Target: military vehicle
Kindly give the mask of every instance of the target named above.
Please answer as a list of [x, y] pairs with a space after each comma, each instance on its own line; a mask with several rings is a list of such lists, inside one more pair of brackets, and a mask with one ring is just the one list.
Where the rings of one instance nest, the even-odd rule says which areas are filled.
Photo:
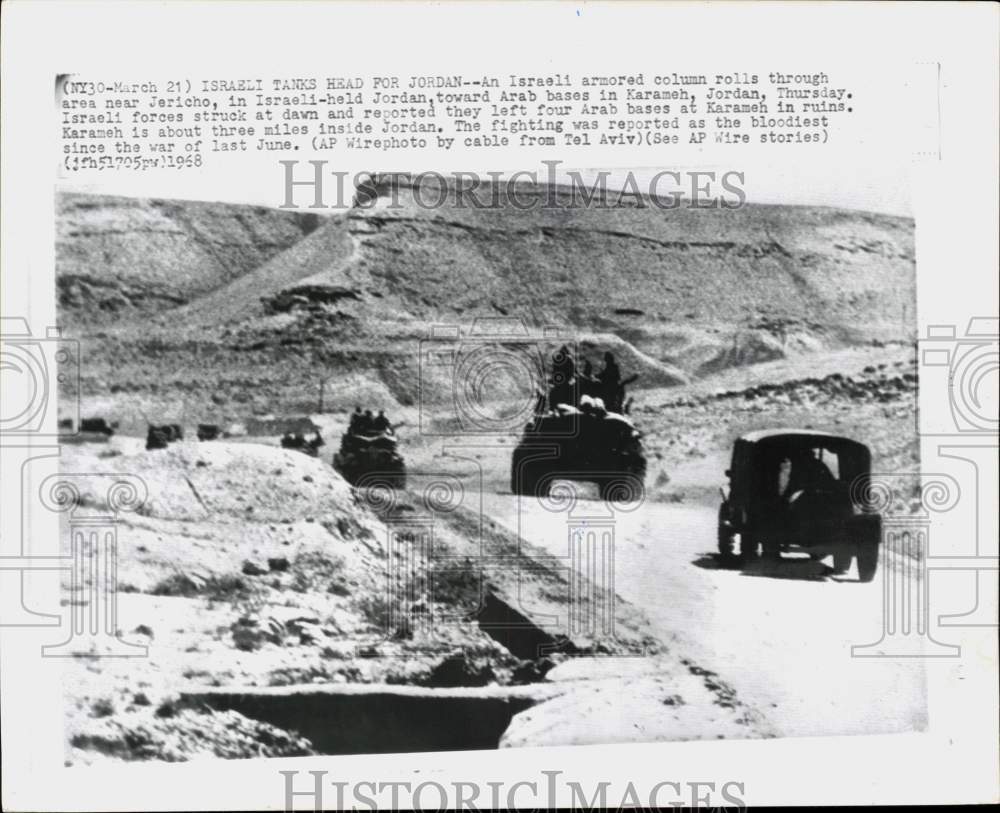
[[147, 431], [146, 450], [153, 450], [167, 448], [168, 444], [176, 441], [183, 440], [183, 427], [178, 424], [154, 425], [150, 424]]
[[646, 464], [641, 441], [641, 434], [626, 415], [608, 411], [588, 399], [581, 399], [581, 408], [561, 403], [553, 409], [543, 410], [544, 402], [540, 399], [539, 409], [527, 425], [512, 457], [510, 480], [512, 493], [540, 497], [549, 496], [554, 481], [562, 479], [597, 483], [600, 499], [618, 502], [630, 502], [643, 497]]
[[284, 434], [281, 439], [280, 444], [282, 448], [300, 451], [312, 457], [318, 457], [319, 453], [319, 448], [326, 444], [317, 429], [312, 438], [307, 440], [301, 433], [295, 433], [289, 432]]
[[80, 421], [76, 432], [74, 433], [74, 422], [72, 418], [61, 418], [58, 423], [58, 427], [64, 442], [77, 444], [98, 442], [105, 443], [109, 441], [111, 437], [115, 435], [118, 425], [117, 421], [108, 422], [105, 418], [84, 418]]
[[109, 437], [115, 434], [115, 430], [117, 427], [117, 422], [109, 422], [103, 418], [83, 418], [80, 423], [79, 430], [82, 433], [87, 433], [100, 434]]
[[333, 466], [352, 486], [385, 486], [402, 489], [405, 485], [405, 463], [398, 451], [398, 438], [394, 431], [390, 430], [369, 434], [346, 432], [342, 435], [340, 447], [333, 457]]
[[741, 557], [746, 561], [756, 558], [762, 550], [767, 557], [780, 558], [782, 551], [801, 550], [818, 560], [832, 554], [835, 572], [846, 572], [856, 557], [859, 580], [868, 583], [876, 575], [881, 537], [881, 517], [865, 499], [864, 480], [871, 474], [871, 453], [866, 445], [848, 438], [810, 430], [792, 429], [773, 429], [744, 434], [734, 444], [730, 468], [725, 472], [729, 480], [728, 492], [723, 488], [718, 525], [718, 550], [725, 559], [733, 557], [738, 536]]
[[199, 423], [197, 427], [197, 437], [199, 441], [206, 441], [215, 440], [219, 438], [221, 434], [221, 428], [215, 424], [209, 424]]

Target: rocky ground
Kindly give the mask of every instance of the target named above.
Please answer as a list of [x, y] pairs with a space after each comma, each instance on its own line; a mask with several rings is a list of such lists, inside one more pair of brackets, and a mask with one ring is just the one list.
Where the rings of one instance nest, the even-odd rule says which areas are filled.
[[[233, 756], [311, 754], [311, 742], [291, 731], [232, 711], [183, 703], [183, 696], [204, 688], [379, 685], [438, 687], [509, 686], [546, 682], [571, 688], [514, 717], [499, 742], [503, 746], [592, 741], [600, 735], [639, 739], [767, 735], [767, 723], [727, 686], [649, 633], [642, 612], [619, 600], [615, 640], [566, 635], [565, 623], [539, 627], [549, 650], [544, 656], [477, 623], [487, 593], [538, 618], [564, 616], [570, 590], [565, 564], [519, 541], [477, 509], [477, 492], [505, 493], [510, 443], [442, 457], [439, 439], [400, 429], [410, 474], [407, 495], [357, 495], [328, 464], [329, 448], [317, 459], [278, 447], [276, 437], [174, 443], [166, 450], [146, 451], [140, 438], [117, 435], [108, 442], [64, 446], [64, 465], [74, 471], [120, 471], [142, 476], [150, 497], [138, 514], [127, 516], [119, 539], [120, 614], [126, 639], [149, 646], [149, 658], [114, 660], [81, 653], [68, 670], [70, 762], [102, 758], [177, 760], [202, 755]], [[805, 377], [801, 365], [778, 361], [681, 388], [636, 391], [635, 420], [643, 431], [650, 465], [648, 499], [670, 503], [714, 503], [733, 437], [764, 426], [786, 425], [842, 432], [871, 443], [877, 466], [894, 471], [916, 471], [915, 378], [911, 350], [879, 347], [812, 361]], [[428, 515], [435, 519], [434, 563], [419, 549], [417, 560], [397, 568], [405, 550], [393, 547], [389, 526], [415, 527]], [[450, 493], [463, 496], [456, 512], [429, 511], [425, 500], [444, 475], [454, 477]], [[312, 416], [331, 438], [346, 418], [336, 413]], [[568, 725], [560, 720], [598, 719], [614, 716], [614, 727]], [[629, 685], [630, 712], [618, 704], [623, 681]], [[622, 729], [624, 718], [636, 719], [641, 735]], [[614, 653], [645, 656], [615, 660]], [[670, 714], [648, 716], [649, 707]]]
[[[80, 345], [79, 379], [66, 375], [60, 395], [62, 416], [104, 417], [120, 424], [110, 443], [68, 442], [63, 449], [64, 471], [129, 473], [145, 479], [150, 497], [140, 511], [122, 518], [118, 568], [121, 635], [150, 649], [146, 658], [106, 659], [85, 650], [67, 664], [67, 761], [295, 755], [342, 747], [320, 732], [305, 736], [314, 702], [347, 715], [372, 698], [400, 719], [419, 719], [425, 702], [484, 704], [497, 712], [484, 747], [770, 735], [767, 716], [745, 703], [720, 670], [707, 669], [661, 626], [653, 628], [642, 610], [618, 599], [613, 637], [572, 627], [569, 613], [608, 601], [569, 565], [557, 539], [535, 548], [489, 513], [487, 499], [508, 500], [510, 455], [520, 423], [498, 437], [475, 439], [456, 412], [456, 394], [473, 395], [490, 415], [516, 416], [531, 388], [501, 359], [513, 346], [544, 358], [563, 341], [596, 363], [612, 349], [625, 375], [639, 373], [632, 411], [649, 459], [646, 499], [664, 505], [714, 507], [734, 438], [750, 430], [784, 425], [846, 434], [870, 445], [876, 471], [917, 471], [913, 221], [909, 219], [830, 209], [751, 205], [734, 212], [662, 211], [637, 198], [612, 209], [566, 205], [554, 210], [469, 209], [451, 197], [436, 211], [417, 207], [412, 187], [380, 184], [377, 197], [338, 216], [322, 217], [247, 207], [73, 195], [60, 198], [57, 255], [60, 326]], [[386, 409], [398, 428], [409, 474], [406, 494], [356, 494], [329, 463], [355, 404]], [[318, 459], [281, 448], [273, 431], [145, 451], [146, 424], [182, 423], [191, 439], [197, 423], [244, 426], [269, 416], [311, 418], [327, 441]], [[472, 380], [424, 353], [434, 325], [461, 325], [457, 340], [434, 344], [476, 357], [475, 318], [526, 325], [530, 336], [493, 342], [487, 375]], [[455, 729], [449, 747], [472, 741]], [[463, 719], [446, 705], [438, 719]], [[298, 726], [282, 704], [298, 707]], [[467, 448], [445, 451], [448, 437]], [[413, 733], [396, 729], [397, 745]]]
[[[183, 701], [186, 696], [207, 688], [366, 685], [429, 687], [514, 686], [539, 682], [560, 662], [597, 656], [646, 654], [662, 664], [659, 682], [640, 681], [647, 692], [680, 691], [681, 685], [663, 681], [671, 672], [696, 688], [687, 694], [685, 730], [693, 731], [707, 708], [716, 722], [701, 722], [722, 732], [757, 730], [751, 716], [736, 704], [716, 705], [713, 686], [690, 678], [689, 670], [646, 633], [642, 613], [622, 603], [614, 640], [563, 634], [564, 623], [511, 632], [500, 608], [528, 606], [543, 619], [563, 613], [569, 597], [568, 573], [553, 557], [526, 549], [507, 533], [464, 509], [436, 528], [434, 555], [392, 537], [387, 526], [421, 510], [420, 495], [400, 496], [390, 505], [361, 501], [327, 463], [296, 452], [256, 443], [185, 442], [148, 452], [139, 439], [116, 435], [110, 442], [66, 446], [64, 464], [76, 472], [122, 472], [142, 477], [150, 497], [136, 515], [126, 515], [119, 532], [119, 616], [124, 640], [148, 647], [148, 657], [116, 659], [83, 649], [67, 666], [69, 763], [77, 764], [105, 758], [179, 760], [208, 755], [223, 757], [276, 756], [314, 753], [313, 745], [295, 732], [231, 711]], [[571, 695], [599, 688], [597, 682], [566, 683]], [[97, 492], [83, 494], [83, 506], [97, 505]], [[483, 618], [499, 619], [499, 629], [484, 628]], [[519, 743], [524, 735], [512, 733], [505, 744]], [[616, 682], [603, 674], [604, 690]]]

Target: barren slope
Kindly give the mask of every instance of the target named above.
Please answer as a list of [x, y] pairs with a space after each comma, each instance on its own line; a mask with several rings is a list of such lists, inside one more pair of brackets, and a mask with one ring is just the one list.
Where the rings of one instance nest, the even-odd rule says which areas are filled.
[[[220, 420], [263, 411], [300, 409], [316, 400], [320, 380], [328, 381], [334, 402], [359, 390], [384, 393], [386, 407], [418, 399], [418, 348], [434, 323], [469, 326], [476, 317], [521, 319], [532, 329], [555, 326], [595, 359], [603, 349], [615, 349], [627, 372], [640, 372], [639, 387], [669, 386], [749, 364], [874, 343], [913, 341], [915, 317], [913, 222], [906, 218], [822, 208], [748, 205], [739, 210], [663, 209], [644, 197], [609, 198], [590, 208], [561, 188], [518, 186], [520, 204], [482, 208], [496, 190], [487, 186], [474, 197], [453, 188], [416, 187], [399, 177], [344, 214], [322, 217], [247, 207], [75, 197], [61, 201], [58, 262], [63, 318], [71, 327], [81, 322], [80, 279], [111, 281], [129, 304], [115, 314], [141, 316], [76, 331], [85, 339], [84, 392], [99, 397], [127, 391], [147, 408], [177, 412], [209, 403]], [[523, 208], [533, 195], [554, 206]]]
[[316, 213], [286, 212], [259, 207], [207, 203], [133, 199], [82, 194], [64, 194], [57, 196], [57, 277], [61, 321], [65, 324], [105, 324], [122, 319], [163, 312], [235, 279], [298, 242], [320, 224]]

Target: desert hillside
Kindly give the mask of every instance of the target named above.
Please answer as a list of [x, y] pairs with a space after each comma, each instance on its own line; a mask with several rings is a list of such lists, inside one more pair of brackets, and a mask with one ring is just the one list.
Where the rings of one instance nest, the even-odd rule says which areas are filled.
[[68, 325], [105, 324], [162, 312], [239, 278], [295, 244], [317, 227], [320, 221], [316, 215], [257, 207], [209, 203], [133, 199], [87, 194], [64, 194], [57, 196], [57, 280], [61, 319]]
[[[361, 753], [920, 730], [922, 678], [892, 663], [866, 665], [864, 681], [843, 681], [841, 666], [849, 646], [877, 635], [882, 588], [799, 552], [781, 562], [718, 558], [718, 501], [736, 436], [780, 425], [849, 435], [872, 448], [874, 471], [904, 473], [903, 500], [917, 495], [914, 223], [904, 218], [833, 209], [751, 205], [736, 211], [661, 209], [635, 196], [588, 209], [559, 188], [521, 187], [518, 194], [556, 197], [558, 209], [480, 208], [451, 189], [416, 189], [407, 181], [358, 200], [347, 213], [316, 215], [240, 206], [72, 195], [59, 200], [57, 275], [62, 326], [81, 345], [80, 390], [61, 390], [61, 414], [117, 421], [114, 436], [82, 431], [62, 447], [65, 470], [141, 477], [150, 494], [141, 510], [123, 520], [116, 569], [125, 637], [148, 648], [148, 659], [74, 657], [66, 675], [68, 762]], [[571, 471], [566, 503], [511, 495], [512, 450], [543, 379], [525, 380], [564, 341], [596, 365], [612, 349], [625, 376], [637, 373], [631, 409], [646, 461], [645, 500], [615, 506]], [[355, 404], [389, 411], [406, 469], [405, 489], [351, 488], [331, 464]], [[589, 524], [611, 529], [608, 573], [566, 533]], [[325, 441], [316, 458], [280, 447], [283, 433], [309, 419]], [[145, 448], [147, 424], [181, 423], [187, 436], [163, 449]], [[475, 435], [476, 421], [496, 419], [507, 427], [490, 437]], [[219, 424], [222, 438], [197, 440], [196, 423]], [[435, 326], [455, 326], [459, 332], [431, 339]], [[445, 199], [433, 209], [417, 205], [420, 196]]]
[[[423, 190], [398, 177], [346, 213], [322, 216], [255, 207], [71, 195], [60, 199], [57, 256], [60, 318], [84, 344], [83, 393], [117, 403], [122, 393], [144, 409], [223, 419], [315, 405], [320, 382], [329, 382], [328, 406], [363, 396], [391, 406], [413, 404], [418, 398], [418, 345], [435, 323], [469, 326], [476, 317], [519, 319], [535, 330], [552, 325], [571, 337], [595, 361], [603, 349], [615, 349], [626, 372], [640, 372], [639, 387], [685, 384], [736, 367], [853, 347], [913, 341], [915, 318], [913, 222], [906, 218], [825, 208], [750, 205], [738, 210], [664, 210], [634, 195], [589, 208], [560, 188], [519, 186], [520, 201], [533, 194], [558, 201], [557, 208], [480, 207], [495, 190], [480, 188], [475, 199], [452, 188]], [[433, 209], [417, 205], [423, 200], [445, 200]]]

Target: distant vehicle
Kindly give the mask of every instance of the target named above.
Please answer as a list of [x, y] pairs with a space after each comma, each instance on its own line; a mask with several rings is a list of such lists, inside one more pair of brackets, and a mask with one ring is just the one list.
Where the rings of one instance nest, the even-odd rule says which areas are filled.
[[197, 427], [197, 437], [199, 441], [206, 441], [218, 439], [221, 434], [221, 429], [218, 425], [212, 424], [207, 424], [199, 423]]
[[597, 484], [601, 499], [619, 502], [635, 501], [643, 495], [646, 464], [640, 433], [626, 415], [600, 409], [592, 411], [560, 403], [557, 408], [547, 411], [539, 410], [526, 427], [521, 439], [512, 456], [510, 481], [512, 493], [543, 497], [549, 495], [553, 481], [559, 479], [593, 482]]
[[326, 444], [317, 429], [312, 438], [307, 441], [301, 433], [286, 433], [281, 439], [281, 444], [282, 448], [298, 450], [313, 457], [318, 457], [319, 452], [319, 448]]
[[146, 445], [146, 450], [154, 450], [167, 448], [168, 444], [183, 439], [183, 428], [178, 424], [168, 424], [164, 425], [148, 425]]
[[398, 437], [391, 428], [383, 431], [366, 434], [346, 432], [342, 435], [340, 449], [334, 454], [332, 463], [335, 470], [339, 473], [352, 485], [386, 486], [401, 489], [405, 487], [406, 473], [405, 463], [398, 451]]
[[743, 560], [753, 560], [762, 550], [766, 556], [779, 557], [783, 550], [803, 550], [816, 560], [832, 554], [835, 571], [846, 572], [856, 557], [860, 581], [869, 582], [876, 575], [881, 537], [881, 517], [870, 505], [857, 503], [856, 497], [866, 491], [851, 486], [871, 473], [871, 453], [867, 446], [848, 438], [810, 430], [775, 429], [744, 434], [734, 444], [730, 469], [725, 473], [731, 482], [719, 509], [718, 548], [722, 557], [734, 557], [737, 536]]
[[73, 418], [61, 418], [58, 425], [61, 432], [65, 432], [64, 442], [78, 444], [83, 443], [108, 442], [115, 433], [119, 425], [117, 421], [108, 421], [102, 417], [91, 417], [80, 420], [77, 431], [73, 433]]
[[104, 418], [83, 418], [80, 423], [79, 431], [85, 433], [101, 434], [109, 437], [115, 434], [116, 423], [110, 423]]

